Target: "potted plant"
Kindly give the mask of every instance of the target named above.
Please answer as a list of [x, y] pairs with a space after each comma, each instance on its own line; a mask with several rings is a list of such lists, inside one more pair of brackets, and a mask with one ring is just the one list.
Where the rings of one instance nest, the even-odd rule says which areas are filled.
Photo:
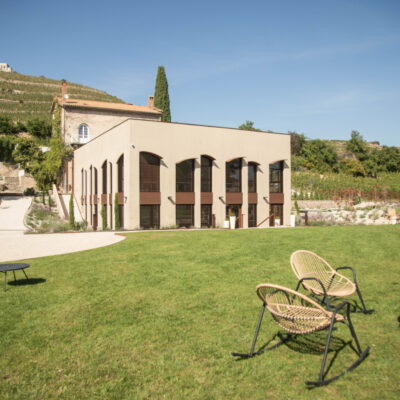
[[280, 226], [280, 217], [276, 217], [275, 220], [275, 226]]
[[229, 215], [229, 221], [230, 229], [235, 229], [236, 221], [236, 216], [233, 210], [231, 208]]
[[225, 229], [229, 229], [229, 220], [227, 216], [224, 221], [224, 225], [223, 225]]

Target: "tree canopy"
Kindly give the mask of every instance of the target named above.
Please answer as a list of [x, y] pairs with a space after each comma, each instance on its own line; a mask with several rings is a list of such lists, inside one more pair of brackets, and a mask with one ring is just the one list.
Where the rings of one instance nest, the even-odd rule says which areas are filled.
[[245, 123], [241, 124], [238, 128], [242, 130], [257, 131], [262, 131], [259, 129], [254, 127], [254, 122], [252, 121], [246, 120]]

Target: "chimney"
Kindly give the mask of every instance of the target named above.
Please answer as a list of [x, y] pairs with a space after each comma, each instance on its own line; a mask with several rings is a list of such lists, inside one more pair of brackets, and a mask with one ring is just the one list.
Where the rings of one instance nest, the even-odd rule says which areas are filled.
[[67, 93], [67, 84], [65, 80], [63, 80], [62, 83], [62, 98], [63, 100], [68, 98]]
[[153, 108], [154, 108], [154, 96], [148, 96], [148, 107]]

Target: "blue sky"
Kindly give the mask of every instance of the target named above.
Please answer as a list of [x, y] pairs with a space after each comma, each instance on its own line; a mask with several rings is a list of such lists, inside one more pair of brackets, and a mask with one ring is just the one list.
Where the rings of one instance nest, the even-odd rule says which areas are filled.
[[48, 1], [0, 0], [0, 62], [8, 62], [17, 72], [71, 81], [95, 87], [135, 104], [146, 104], [148, 95], [153, 94], [157, 65], [165, 65], [167, 75], [173, 121], [233, 127], [251, 119], [258, 128], [280, 132], [295, 130], [311, 138], [348, 139], [355, 128], [369, 141], [377, 140], [382, 144], [400, 146], [400, 1], [374, 0], [230, 1], [173, 1], [95, 1], [87, 0], [62, 2]]

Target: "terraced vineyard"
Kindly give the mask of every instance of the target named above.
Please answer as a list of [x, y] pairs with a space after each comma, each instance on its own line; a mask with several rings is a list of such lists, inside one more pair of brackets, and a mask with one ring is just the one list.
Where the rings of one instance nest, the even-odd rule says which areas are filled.
[[[52, 101], [54, 96], [61, 96], [61, 80], [55, 80], [43, 77], [44, 76], [37, 77], [16, 73], [0, 72], [0, 114], [4, 114], [8, 115], [15, 121], [25, 122], [33, 116], [38, 116], [50, 120], [51, 116], [50, 113]], [[122, 100], [105, 92], [79, 84], [68, 82], [68, 87], [67, 91], [70, 98], [76, 98], [109, 102], [123, 102]]]

